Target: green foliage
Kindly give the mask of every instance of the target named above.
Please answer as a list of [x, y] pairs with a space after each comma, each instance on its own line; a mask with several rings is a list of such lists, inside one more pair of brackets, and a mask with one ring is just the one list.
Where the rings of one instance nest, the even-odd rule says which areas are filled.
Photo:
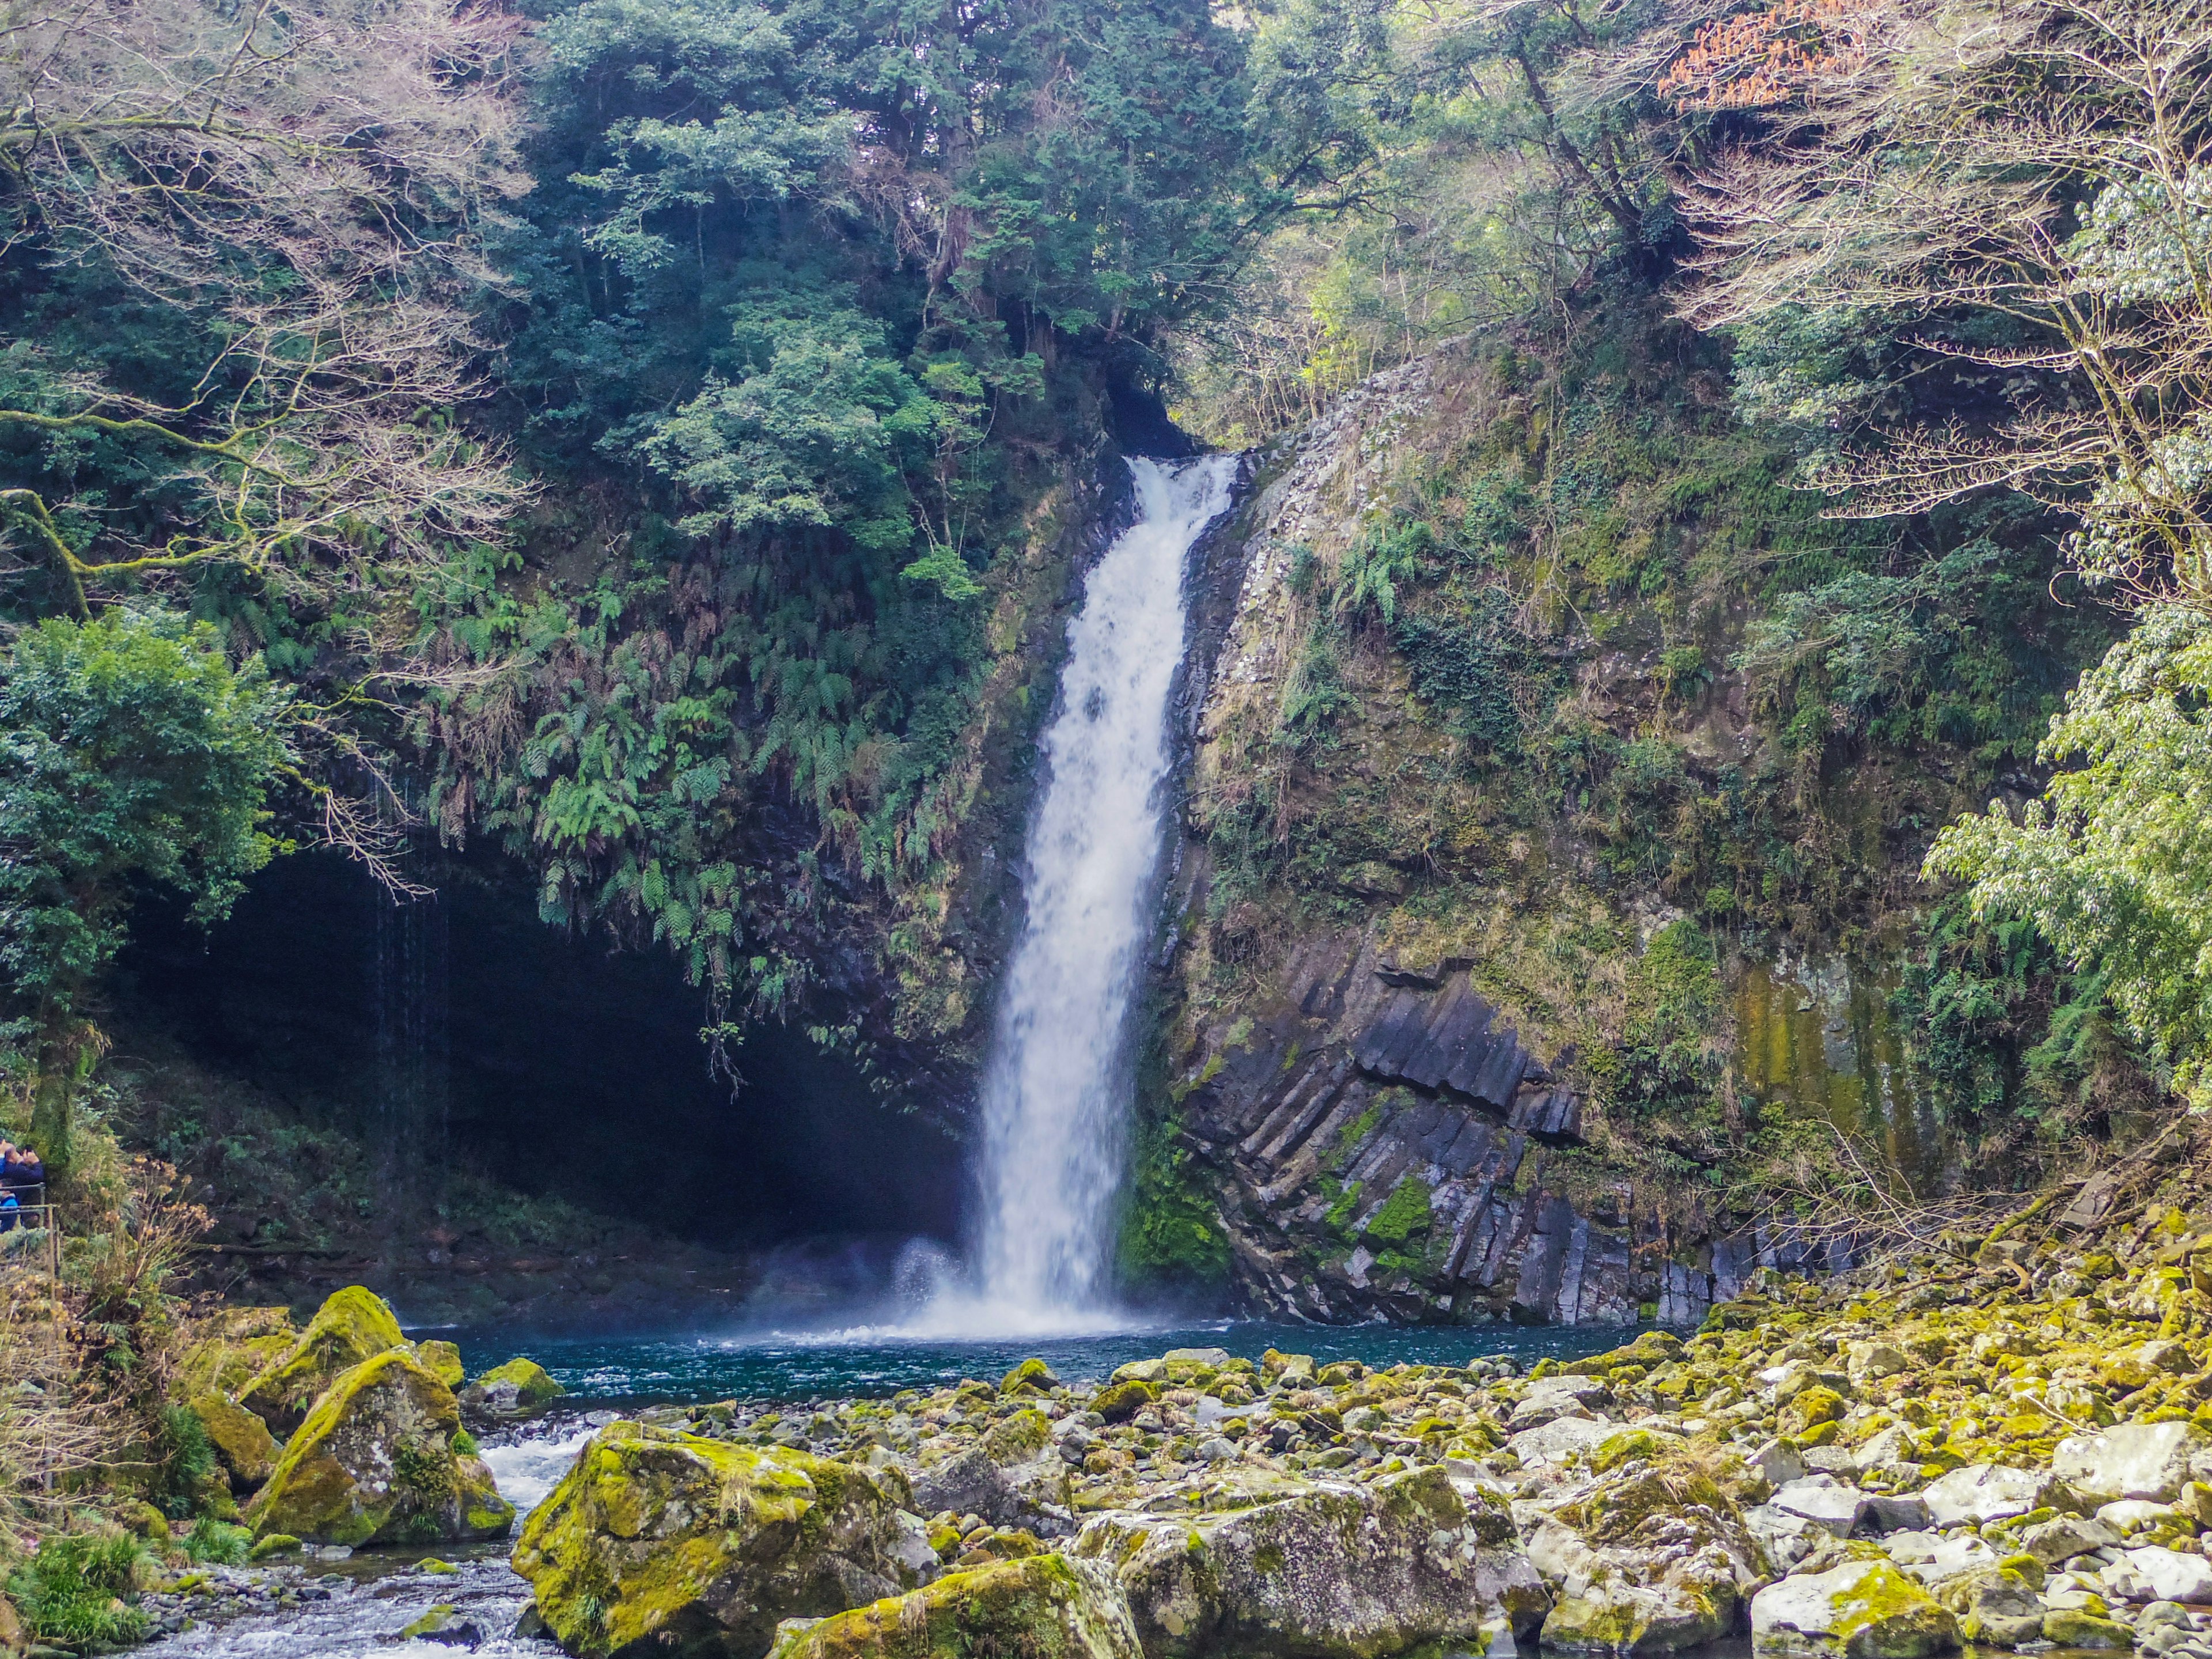
[[2135, 632], [2086, 674], [2051, 724], [2041, 754], [2064, 767], [2017, 825], [2000, 810], [1947, 827], [1929, 855], [1929, 870], [1969, 878], [1977, 914], [2030, 918], [2069, 966], [2095, 972], [2126, 1030], [2172, 1073], [2173, 1084], [2201, 1110], [2212, 1106], [2212, 623], [2185, 607], [2152, 608]]
[[1068, 434], [1088, 442], [1104, 379], [1156, 375], [1158, 331], [1211, 296], [1255, 204], [1243, 125], [1242, 41], [1197, 3], [979, 7], [926, 16], [887, 3], [582, 0], [546, 20], [532, 164], [540, 185], [497, 251], [511, 280], [501, 377], [538, 464], [574, 495], [605, 477], [633, 528], [599, 555], [562, 562], [570, 582], [488, 586], [447, 624], [476, 656], [507, 655], [514, 672], [442, 707], [441, 810], [474, 818], [539, 868], [545, 918], [665, 942], [697, 979], [753, 1014], [793, 1012], [806, 998], [824, 939], [858, 927], [888, 961], [932, 962], [933, 895], [975, 804], [979, 734], [1024, 729], [994, 660], [1018, 648], [989, 601], [1030, 580]]
[[44, 1641], [78, 1647], [99, 1644], [122, 1645], [143, 1640], [149, 1622], [144, 1612], [119, 1600], [132, 1594], [140, 1545], [127, 1534], [49, 1535], [38, 1552], [12, 1574], [6, 1585], [31, 1634]]
[[1683, 919], [1654, 933], [1631, 970], [1626, 1020], [1620, 1042], [1609, 1051], [1589, 1056], [1589, 1069], [1601, 1082], [1607, 1105], [1629, 1122], [1662, 1123], [1684, 1132], [1711, 1119], [1722, 1065], [1712, 1038], [1719, 1010], [1719, 981], [1713, 942], [1694, 922]]
[[2014, 1125], [2052, 1138], [2117, 1109], [2131, 1093], [2124, 1077], [2133, 1061], [2124, 1036], [2115, 1030], [2100, 974], [2067, 974], [2032, 919], [2014, 913], [1977, 914], [1966, 895], [1951, 895], [1933, 907], [1923, 926], [1925, 949], [1906, 965], [1890, 1005], [1903, 1024], [1917, 1091], [1941, 1119], [1961, 1130], [2002, 1135]]
[[182, 1404], [163, 1403], [156, 1414], [155, 1447], [158, 1472], [160, 1507], [173, 1520], [191, 1515], [200, 1495], [220, 1472], [215, 1448], [198, 1413]]
[[204, 1516], [195, 1522], [183, 1540], [186, 1553], [193, 1561], [230, 1566], [246, 1565], [255, 1538], [250, 1528]]
[[1228, 1285], [1231, 1263], [1229, 1243], [1216, 1212], [1203, 1171], [1182, 1140], [1177, 1121], [1164, 1115], [1140, 1126], [1134, 1142], [1123, 1218], [1116, 1242], [1118, 1270], [1124, 1282], [1134, 1286], [1218, 1292]]
[[287, 701], [257, 665], [234, 671], [210, 628], [161, 611], [114, 608], [82, 623], [54, 618], [21, 633], [0, 677], [0, 963], [6, 969], [14, 1010], [33, 1037], [42, 1081], [40, 1134], [65, 1158], [68, 1090], [89, 1038], [79, 1012], [85, 992], [121, 947], [129, 903], [138, 884], [158, 883], [184, 893], [198, 919], [218, 918], [277, 846], [265, 827], [267, 790], [290, 761], [282, 724]]

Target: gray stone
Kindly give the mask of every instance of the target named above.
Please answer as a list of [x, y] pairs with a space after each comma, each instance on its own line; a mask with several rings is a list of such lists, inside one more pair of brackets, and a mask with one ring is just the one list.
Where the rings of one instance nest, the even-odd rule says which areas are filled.
[[2121, 1534], [2100, 1521], [2066, 1516], [2023, 1529], [2020, 1534], [2023, 1550], [2047, 1565], [2054, 1565], [2080, 1555], [2121, 1542]]
[[1944, 1526], [2011, 1518], [2045, 1506], [2054, 1492], [2054, 1481], [2051, 1474], [2000, 1465], [1974, 1463], [1953, 1471], [1923, 1489], [1920, 1495], [1934, 1523]]
[[1849, 1656], [1849, 1659], [1923, 1659], [1958, 1644], [1956, 1619], [1888, 1562], [1851, 1561], [1826, 1571], [1788, 1577], [1759, 1591], [1752, 1601], [1751, 1616], [1753, 1650], [1761, 1655]]
[[1486, 1652], [1500, 1634], [1534, 1638], [1551, 1602], [1528, 1559], [1512, 1545], [1512, 1521], [1502, 1507], [1469, 1498], [1438, 1468], [1419, 1468], [1364, 1486], [1286, 1481], [1251, 1493], [1261, 1501], [1226, 1513], [1163, 1515], [1110, 1512], [1091, 1517], [1069, 1553], [1113, 1565], [1149, 1659], [1195, 1659], [1212, 1655], [1290, 1653], [1316, 1659], [1363, 1659], [1435, 1642]]
[[2212, 1438], [2191, 1421], [2120, 1424], [2095, 1434], [2072, 1436], [2060, 1442], [2053, 1455], [2052, 1474], [2091, 1500], [2100, 1504], [2125, 1498], [2170, 1502], [2179, 1495], [2183, 1486], [2212, 1471]]
[[1841, 1483], [1827, 1474], [1813, 1474], [1778, 1487], [1769, 1501], [1772, 1507], [1800, 1516], [1839, 1539], [1850, 1536], [1857, 1527], [1864, 1510], [1866, 1495], [1855, 1486]]
[[1526, 1468], [1559, 1464], [1579, 1454], [1584, 1454], [1618, 1431], [1613, 1425], [1568, 1417], [1510, 1436], [1506, 1447]]

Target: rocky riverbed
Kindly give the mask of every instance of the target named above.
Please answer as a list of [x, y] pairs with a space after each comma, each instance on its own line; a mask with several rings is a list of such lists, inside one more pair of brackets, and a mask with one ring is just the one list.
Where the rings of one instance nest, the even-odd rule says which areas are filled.
[[2125, 1650], [2212, 1659], [2212, 1569], [2199, 1536], [2212, 1527], [2212, 1224], [2160, 1207], [2097, 1248], [2001, 1243], [1822, 1283], [1763, 1282], [1687, 1337], [1658, 1331], [1583, 1361], [1370, 1369], [1272, 1352], [1260, 1364], [1195, 1348], [1124, 1366], [1102, 1387], [1065, 1387], [1039, 1363], [994, 1380], [783, 1413], [733, 1402], [653, 1411], [604, 1426], [522, 1530], [515, 1558], [548, 1631], [575, 1654], [617, 1654], [666, 1631], [678, 1650], [792, 1658], [990, 1647], [1169, 1658], [1204, 1654], [1378, 1656], [1418, 1649], [1654, 1655], [1748, 1631], [1761, 1651], [1910, 1659], [1960, 1646]]
[[[525, 1361], [446, 1395], [434, 1344], [355, 1355], [390, 1338], [373, 1307], [332, 1308], [305, 1333], [268, 1337], [258, 1369], [197, 1372], [211, 1422], [241, 1399], [298, 1424], [243, 1508], [269, 1558], [242, 1569], [149, 1581], [137, 1597], [154, 1629], [192, 1653], [336, 1652], [396, 1639], [586, 1656], [672, 1654], [784, 1659], [996, 1653], [1124, 1659], [1383, 1659], [1398, 1653], [1657, 1655], [1745, 1633], [1762, 1653], [1917, 1659], [1957, 1647], [2085, 1650], [2212, 1659], [2212, 1221], [2158, 1204], [2087, 1235], [1990, 1239], [1822, 1282], [1763, 1277], [1691, 1334], [1654, 1330], [1589, 1358], [1373, 1368], [1270, 1350], [1259, 1362], [1195, 1347], [1125, 1364], [1102, 1382], [1066, 1382], [1034, 1359], [999, 1377], [795, 1407], [750, 1400], [565, 1414]], [[525, 1516], [507, 1542], [469, 1547], [467, 1501], [382, 1496], [402, 1464], [416, 1484], [465, 1494], [496, 1474]], [[450, 1594], [412, 1557], [331, 1568], [342, 1545], [443, 1529], [462, 1564]], [[427, 1376], [372, 1411], [365, 1382], [396, 1369], [395, 1352]], [[300, 1524], [327, 1511], [349, 1539]], [[227, 1454], [240, 1488], [251, 1458]]]

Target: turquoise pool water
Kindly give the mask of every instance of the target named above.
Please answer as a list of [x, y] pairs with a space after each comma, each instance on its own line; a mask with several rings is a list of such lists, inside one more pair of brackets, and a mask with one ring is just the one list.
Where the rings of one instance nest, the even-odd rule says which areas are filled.
[[1097, 1381], [1121, 1364], [1180, 1346], [1217, 1346], [1255, 1361], [1268, 1347], [1311, 1354], [1322, 1362], [1350, 1358], [1378, 1367], [1401, 1363], [1463, 1364], [1478, 1357], [1507, 1355], [1526, 1366], [1546, 1356], [1571, 1358], [1602, 1351], [1632, 1339], [1635, 1331], [1617, 1325], [1570, 1328], [1359, 1326], [1327, 1327], [1249, 1321], [1212, 1322], [1084, 1337], [960, 1341], [882, 1335], [878, 1331], [847, 1334], [760, 1331], [738, 1335], [525, 1340], [495, 1331], [434, 1333], [457, 1339], [471, 1372], [521, 1351], [544, 1365], [581, 1403], [646, 1400], [684, 1401], [740, 1397], [786, 1401], [881, 1395], [973, 1377], [994, 1380], [1026, 1357], [1042, 1357], [1067, 1382]]

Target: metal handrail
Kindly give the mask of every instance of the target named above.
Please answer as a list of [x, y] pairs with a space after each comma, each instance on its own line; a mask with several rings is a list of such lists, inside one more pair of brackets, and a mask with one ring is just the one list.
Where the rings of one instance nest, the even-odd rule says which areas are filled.
[[[19, 1264], [37, 1255], [50, 1275], [59, 1278], [61, 1229], [59, 1206], [48, 1200], [46, 1185], [44, 1182], [3, 1189], [17, 1197], [15, 1206], [0, 1208], [0, 1239], [16, 1231], [45, 1234], [35, 1252], [17, 1250], [0, 1243], [0, 1268]], [[25, 1201], [34, 1195], [36, 1201]]]

